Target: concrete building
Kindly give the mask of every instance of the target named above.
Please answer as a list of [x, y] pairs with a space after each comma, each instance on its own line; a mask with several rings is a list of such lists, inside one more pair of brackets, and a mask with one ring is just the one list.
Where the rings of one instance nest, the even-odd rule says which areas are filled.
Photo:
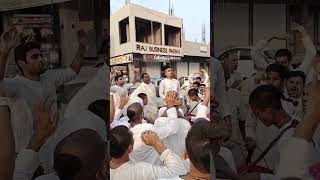
[[175, 68], [178, 77], [186, 76], [191, 73], [199, 72], [200, 68], [204, 67], [210, 54], [208, 45], [184, 41], [182, 30], [183, 28], [183, 19], [172, 16], [137, 5], [132, 3], [128, 3], [123, 7], [112, 15], [111, 14], [110, 25], [111, 37], [110, 35], [111, 55], [110, 64], [114, 66], [118, 65], [126, 66], [128, 69], [130, 79], [131, 77], [140, 75], [143, 72], [148, 72], [152, 78], [161, 78], [162, 74], [161, 70], [163, 66], [169, 64]]

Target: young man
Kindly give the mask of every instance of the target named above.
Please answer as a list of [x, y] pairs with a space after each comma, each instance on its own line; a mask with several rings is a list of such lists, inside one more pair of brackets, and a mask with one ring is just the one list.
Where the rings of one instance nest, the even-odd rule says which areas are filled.
[[[288, 112], [291, 114], [298, 120], [302, 120], [304, 115], [303, 114], [303, 108], [302, 99], [304, 91], [306, 78], [305, 74], [301, 71], [292, 71], [287, 74], [285, 82], [285, 88], [284, 95], [289, 98], [290, 98], [298, 104], [294, 106], [291, 106], [293, 111], [292, 113]], [[289, 103], [291, 102], [287, 102], [285, 103]]]
[[[0, 58], [0, 86], [3, 91], [5, 91], [6, 95], [11, 97], [15, 96], [24, 98], [33, 111], [37, 102], [39, 102], [41, 98], [51, 96], [56, 98], [56, 89], [58, 86], [75, 78], [80, 71], [81, 65], [81, 61], [83, 58], [87, 48], [87, 43], [86, 34], [83, 30], [78, 32], [78, 39], [79, 47], [75, 57], [69, 68], [56, 70], [46, 70], [44, 64], [44, 60], [40, 50], [41, 47], [39, 43], [34, 41], [23, 43], [15, 48], [14, 53], [15, 61], [19, 69], [21, 75], [18, 75], [14, 78], [4, 79], [4, 72], [8, 55], [15, 44], [17, 34], [14, 29], [2, 35], [2, 47], [0, 47], [2, 54]], [[4, 43], [8, 46], [3, 47]]]
[[180, 84], [178, 80], [176, 78], [175, 80], [175, 75], [173, 69], [171, 67], [167, 66], [164, 70], [166, 78], [162, 80], [159, 86], [159, 94], [162, 99], [164, 99], [168, 91], [174, 91], [179, 94], [180, 92]]
[[[283, 109], [281, 102], [281, 92], [279, 92], [277, 88], [269, 85], [263, 85], [256, 88], [251, 94], [249, 98], [250, 107], [257, 118], [260, 121], [267, 127], [274, 126], [278, 128], [281, 136], [276, 136], [277, 140], [275, 144], [273, 145], [274, 151], [271, 157], [267, 158], [267, 159], [268, 165], [273, 171], [277, 170], [279, 162], [279, 150], [284, 143], [285, 145], [287, 138], [293, 135], [295, 126], [293, 125], [291, 116]], [[269, 174], [260, 174], [260, 179], [266, 177], [271, 178], [276, 178]], [[272, 154], [272, 151], [267, 152]], [[272, 160], [268, 160], [270, 158]]]
[[187, 113], [187, 118], [186, 116], [187, 120], [193, 121], [192, 122], [196, 120], [196, 117], [195, 117], [197, 113], [198, 109], [198, 108], [201, 104], [202, 100], [199, 96], [198, 94], [199, 94], [198, 90], [196, 89], [190, 89], [188, 92], [189, 99], [191, 100], [190, 105], [189, 111]]
[[129, 83], [125, 83], [123, 75], [116, 75], [114, 79], [116, 84], [117, 85], [115, 85], [110, 88], [110, 92], [117, 93], [121, 95], [124, 94], [128, 94], [129, 92], [129, 88], [133, 86], [135, 84]]
[[110, 153], [111, 157], [110, 166], [111, 167], [110, 174], [110, 179], [115, 180], [120, 180], [127, 179], [125, 180], [144, 179], [151, 179], [168, 178], [173, 177], [187, 173], [183, 163], [180, 157], [162, 145], [159, 138], [156, 133], [150, 131], [146, 131], [142, 132], [141, 136], [141, 141], [145, 144], [154, 148], [159, 155], [161, 160], [164, 165], [162, 166], [158, 166], [151, 164], [143, 162], [133, 162], [129, 159], [129, 155], [133, 150], [134, 144], [134, 140], [132, 132], [128, 128], [124, 126], [120, 126], [115, 128], [111, 130], [111, 142]]
[[[317, 153], [312, 142], [316, 134], [317, 129], [319, 124], [320, 110], [319, 106], [320, 100], [319, 96], [320, 86], [319, 82], [314, 82], [310, 89], [309, 95], [308, 93], [307, 111], [304, 119], [301, 126], [298, 126], [293, 136], [288, 140], [287, 144], [280, 149], [280, 162], [279, 167], [277, 173], [277, 179], [288, 177], [294, 177], [304, 179], [315, 179], [319, 177], [319, 173], [318, 169], [319, 167]], [[317, 146], [319, 142], [315, 142], [316, 147]]]

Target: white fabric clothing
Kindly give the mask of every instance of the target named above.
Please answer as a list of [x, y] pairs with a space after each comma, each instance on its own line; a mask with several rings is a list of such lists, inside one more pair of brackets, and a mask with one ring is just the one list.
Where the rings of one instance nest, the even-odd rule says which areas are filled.
[[130, 129], [132, 131], [134, 140], [134, 145], [133, 150], [129, 155], [130, 159], [134, 162], [138, 162], [142, 161], [153, 164], [160, 164], [159, 157], [158, 153], [150, 146], [145, 145], [142, 141], [141, 138], [141, 133], [147, 130], [150, 130], [156, 132], [160, 140], [162, 140], [172, 135], [173, 135], [177, 134], [179, 127], [177, 120], [177, 115], [176, 110], [175, 108], [171, 108], [167, 110], [168, 117], [161, 117], [156, 120], [161, 119], [158, 121], [166, 121], [166, 123], [164, 124], [158, 124], [157, 126], [149, 123], [141, 124], [136, 125]]
[[170, 91], [176, 91], [179, 95], [180, 91], [180, 84], [178, 80], [176, 79], [169, 79], [167, 78], [162, 80], [159, 86], [159, 94], [162, 99], [164, 99], [166, 95], [167, 92]]
[[227, 117], [225, 116], [231, 115], [231, 112], [229, 104], [228, 105], [226, 90], [224, 71], [222, 65], [217, 59], [213, 58], [212, 58], [210, 62], [210, 66], [211, 84], [210, 82], [211, 90], [211, 96], [213, 96], [218, 103], [219, 105], [218, 109], [221, 113], [222, 117]]
[[33, 174], [36, 170], [40, 164], [38, 153], [32, 150], [28, 149], [24, 149], [18, 154], [16, 159], [15, 162], [15, 167], [13, 176], [13, 180], [31, 180], [33, 176]]
[[[31, 109], [33, 111], [42, 98], [49, 96], [53, 97], [56, 101], [57, 97], [56, 92], [57, 87], [61, 85], [66, 82], [70, 81], [76, 77], [76, 73], [70, 68], [66, 68], [68, 69], [49, 70], [44, 73], [40, 76], [40, 81], [35, 81], [27, 79], [22, 76], [18, 76], [14, 78], [8, 78], [0, 81], [0, 89], [3, 88], [5, 92], [7, 97], [16, 97], [25, 99], [27, 103]], [[54, 106], [57, 108], [57, 105]]]
[[[161, 117], [163, 114], [167, 109], [167, 107], [163, 107], [159, 109], [158, 113], [158, 117]], [[184, 115], [183, 111], [180, 107], [178, 110], [182, 115]]]
[[210, 112], [210, 108], [209, 108], [206, 106], [201, 104], [198, 109], [198, 111], [196, 117], [197, 118], [203, 118], [209, 121], [210, 121], [210, 117], [209, 119], [208, 114]]
[[174, 153], [167, 149], [160, 155], [160, 159], [162, 163], [164, 166], [158, 166], [143, 162], [134, 163], [133, 161], [130, 161], [120, 166], [119, 168], [115, 169], [110, 169], [110, 179], [113, 180], [138, 180], [136, 179], [143, 180], [151, 180], [161, 178], [166, 178], [175, 177], [181, 175], [187, 174], [187, 170], [185, 168], [181, 159], [181, 158]]
[[117, 93], [121, 95], [124, 94], [129, 93], [129, 89], [135, 85], [131, 83], [127, 83], [125, 84], [121, 87], [117, 85], [111, 86], [110, 88], [110, 92]]
[[[290, 129], [286, 131], [283, 135], [267, 154], [265, 157], [266, 162], [267, 161], [269, 168], [276, 172], [279, 166], [280, 158], [280, 149], [288, 143], [288, 139], [293, 136], [295, 129], [296, 128], [290, 128]], [[275, 176], [271, 176], [270, 174], [260, 174], [260, 178], [264, 180], [270, 179], [269, 180], [275, 179]], [[279, 132], [283, 131], [285, 129], [291, 125], [291, 122], [289, 122], [281, 128], [280, 127]], [[258, 164], [264, 166], [266, 167], [264, 162]], [[271, 140], [267, 145], [273, 140], [272, 138]], [[265, 148], [261, 149], [264, 150]], [[260, 151], [259, 155], [261, 153]]]
[[237, 172], [235, 161], [233, 157], [233, 155], [231, 151], [227, 148], [223, 147], [221, 147], [219, 152], [218, 155], [220, 155], [227, 163], [234, 172]]
[[230, 88], [238, 89], [241, 83], [242, 79], [242, 77], [240, 73], [238, 72], [235, 72], [231, 73], [230, 77], [227, 81], [227, 87]]
[[65, 118], [69, 119], [70, 118], [77, 116], [79, 112], [81, 112], [85, 110], [88, 110], [88, 106], [93, 102], [100, 99], [108, 99], [107, 94], [107, 76], [106, 78], [107, 70], [107, 65], [105, 64], [101, 69], [100, 68], [94, 78], [89, 81], [88, 82], [84, 87], [79, 90], [77, 94], [73, 97], [67, 106], [65, 113]]
[[89, 111], [84, 111], [79, 113], [79, 115], [71, 119], [66, 119], [56, 130], [54, 134], [50, 136], [41, 148], [39, 152], [39, 157], [42, 167], [43, 167], [46, 174], [54, 172], [53, 168], [54, 156], [54, 151], [57, 144], [67, 136], [76, 131], [82, 129], [89, 129], [94, 130], [106, 141], [107, 141], [106, 137], [107, 137], [106, 125], [104, 121], [99, 117]]
[[[182, 158], [184, 157], [182, 156], [185, 151], [186, 148], [185, 143], [185, 139], [191, 127], [190, 123], [186, 120], [181, 118], [177, 118], [179, 119], [176, 119], [178, 126], [177, 133], [169, 136], [163, 139], [162, 142], [164, 146], [171, 150], [175, 153]], [[154, 122], [154, 126], [157, 127], [163, 127], [167, 126], [168, 120], [164, 118], [159, 118]]]
[[10, 98], [0, 98], [5, 100], [10, 109], [11, 115], [11, 121], [12, 129], [15, 141], [15, 149], [16, 153], [18, 153], [26, 148], [32, 136], [33, 132], [33, 115], [29, 107], [26, 102], [23, 98], [14, 97]]
[[130, 95], [130, 99], [132, 97], [138, 96], [139, 93], [145, 93], [148, 97], [148, 104], [146, 105], [157, 107], [156, 91], [156, 87], [151, 83], [147, 84], [143, 82], [135, 89], [135, 91]]
[[307, 142], [306, 140], [294, 137], [290, 137], [287, 142], [286, 145], [282, 146], [280, 150], [280, 161], [276, 176], [279, 179], [287, 177], [296, 177], [300, 178], [304, 180], [309, 180], [313, 179], [309, 174], [309, 169], [312, 165], [316, 163], [314, 159], [315, 153], [312, 143]]
[[60, 179], [55, 173], [51, 173], [53, 174], [44, 175], [37, 178], [34, 180], [60, 180]]

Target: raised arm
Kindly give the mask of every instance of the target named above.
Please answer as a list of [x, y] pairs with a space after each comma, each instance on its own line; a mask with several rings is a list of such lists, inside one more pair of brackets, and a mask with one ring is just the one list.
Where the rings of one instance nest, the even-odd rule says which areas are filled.
[[18, 35], [16, 28], [12, 28], [5, 32], [1, 35], [0, 44], [0, 81], [4, 79], [6, 66], [7, 60], [11, 50], [15, 47]]
[[263, 40], [258, 41], [258, 42], [251, 51], [252, 60], [253, 60], [255, 66], [260, 69], [266, 69], [268, 65], [268, 60], [266, 56], [264, 55], [263, 51], [268, 44], [273, 40], [277, 39], [278, 40], [284, 40], [288, 39], [288, 34], [286, 33], [275, 33]]
[[144, 176], [147, 180], [148, 179], [171, 178], [176, 176], [183, 175], [187, 174], [187, 170], [184, 167], [183, 161], [182, 160], [179, 156], [172, 152], [164, 146], [162, 145], [160, 140], [156, 133], [151, 131], [145, 131], [144, 133], [143, 131], [141, 138], [143, 142], [147, 145], [151, 146], [157, 151], [160, 156], [160, 160], [163, 162], [163, 166], [159, 166], [151, 165], [145, 168], [144, 171]]
[[305, 49], [305, 53], [304, 58], [302, 63], [299, 67], [299, 70], [303, 71], [306, 74], [311, 70], [312, 66], [312, 61], [313, 59], [316, 55], [316, 49], [313, 42], [303, 26], [300, 25], [296, 23], [293, 23], [291, 26], [291, 31], [297, 32], [301, 34], [302, 41]]
[[70, 67], [71, 67], [72, 70], [78, 74], [79, 74], [81, 67], [81, 62], [83, 59], [87, 49], [88, 40], [87, 39], [87, 35], [85, 31], [83, 30], [79, 30], [77, 34], [78, 38], [78, 46], [79, 46], [76, 54]]

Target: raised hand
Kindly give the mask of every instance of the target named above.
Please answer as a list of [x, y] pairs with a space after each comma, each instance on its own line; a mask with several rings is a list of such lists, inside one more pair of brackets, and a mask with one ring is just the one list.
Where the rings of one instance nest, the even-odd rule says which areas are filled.
[[52, 115], [53, 114], [51, 111], [53, 105], [55, 105], [55, 100], [52, 98], [47, 97], [39, 103], [34, 113], [34, 121], [33, 123], [34, 133], [32, 137], [31, 141], [29, 145], [30, 148], [36, 151], [38, 151], [40, 148], [45, 142], [55, 131], [57, 126], [58, 116], [58, 112], [54, 112], [53, 118]]
[[160, 143], [160, 140], [158, 136], [155, 132], [148, 130], [146, 131], [145, 131], [141, 134], [141, 138], [143, 142], [147, 145], [151, 146], [155, 146], [158, 143]]
[[165, 100], [165, 101], [167, 109], [169, 109], [175, 106], [176, 104], [177, 92], [173, 91], [169, 91], [166, 93]]
[[291, 22], [290, 29], [291, 31], [304, 32], [305, 30], [305, 28], [301, 25], [297, 23], [293, 22], [292, 24]]
[[18, 31], [17, 30], [15, 27], [13, 27], [8, 30], [9, 31], [4, 32], [1, 36], [0, 43], [0, 52], [4, 52], [8, 53], [11, 49], [15, 47], [18, 35]]

